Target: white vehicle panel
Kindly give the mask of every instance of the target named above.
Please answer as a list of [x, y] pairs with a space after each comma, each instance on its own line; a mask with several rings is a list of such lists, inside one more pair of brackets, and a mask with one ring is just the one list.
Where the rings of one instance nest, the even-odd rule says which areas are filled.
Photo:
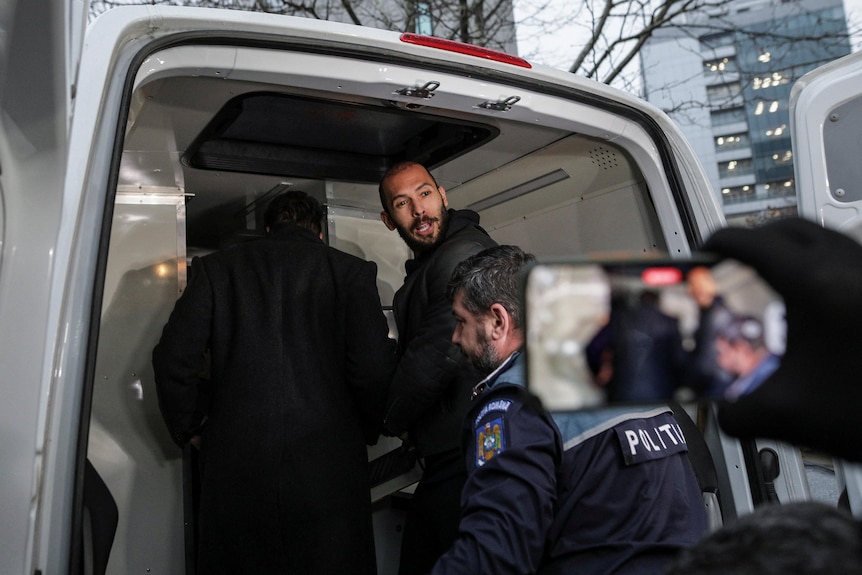
[[[468, 207], [546, 175], [550, 167], [566, 171], [569, 179], [481, 210], [491, 234], [548, 255], [609, 250], [664, 251], [685, 256], [704, 235], [725, 223], [703, 171], [681, 134], [665, 115], [644, 102], [600, 84], [547, 68], [529, 69], [403, 43], [395, 33], [324, 22], [229, 10], [147, 7], [111, 9], [88, 29], [76, 68], [80, 6], [67, 12], [45, 0], [27, 1], [16, 15], [26, 23], [59, 10], [49, 42], [43, 36], [10, 54], [26, 54], [13, 69], [43, 75], [41, 96], [22, 106], [27, 85], [4, 98], [0, 140], [0, 243], [0, 359], [8, 407], [3, 408], [2, 460], [9, 471], [0, 495], [4, 516], [0, 570], [4, 573], [65, 573], [79, 556], [74, 525], [81, 520], [81, 505], [74, 500], [87, 451], [121, 507], [121, 524], [108, 572], [180, 572], [184, 543], [178, 535], [178, 451], [169, 454], [150, 395], [146, 395], [150, 351], [166, 309], [161, 303], [134, 319], [150, 322], [133, 337], [117, 336], [112, 318], [123, 278], [147, 266], [164, 249], [185, 261], [184, 247], [168, 236], [166, 247], [135, 253], [158, 235], [125, 246], [117, 237], [131, 197], [146, 198], [136, 205], [177, 205], [177, 198], [194, 195], [193, 208], [232, 201], [253, 202], [286, 179], [278, 175], [192, 169], [184, 155], [207, 124], [231, 97], [258, 91], [421, 114], [428, 118], [481, 125], [500, 133], [480, 151], [468, 150], [434, 170], [455, 207]], [[318, 190], [330, 208], [332, 244], [351, 250], [361, 241], [364, 256], [385, 264], [387, 289], [395, 290], [405, 249], [394, 235], [387, 241], [369, 227], [379, 206], [375, 184], [287, 177], [290, 184]], [[433, 97], [420, 101], [396, 91], [421, 86], [439, 81]], [[480, 107], [517, 97], [507, 112]], [[594, 214], [618, 214], [612, 227]], [[111, 252], [136, 254], [116, 263]], [[147, 299], [139, 294], [129, 301], [132, 308]]]
[[808, 73], [794, 85], [791, 95], [791, 130], [799, 210], [800, 215], [813, 219], [826, 226], [835, 228], [862, 237], [858, 228], [862, 223], [862, 168], [858, 158], [862, 120], [862, 56], [857, 52]]

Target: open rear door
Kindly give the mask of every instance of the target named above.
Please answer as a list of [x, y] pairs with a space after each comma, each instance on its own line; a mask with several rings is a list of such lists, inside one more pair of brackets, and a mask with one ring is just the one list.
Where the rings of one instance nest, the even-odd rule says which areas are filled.
[[[816, 221], [822, 225], [839, 230], [862, 242], [862, 129], [862, 53], [854, 53], [810, 72], [798, 81], [791, 94], [791, 126], [800, 215]], [[862, 517], [862, 466], [841, 461], [835, 461], [838, 487], [854, 515]]]
[[862, 239], [862, 162], [859, 157], [862, 146], [862, 53], [855, 53], [812, 71], [797, 82], [791, 94], [792, 141], [800, 215], [831, 228], [839, 229]]
[[[49, 0], [13, 0], [0, 3], [0, 206], [0, 363], [3, 367], [0, 382], [4, 398], [0, 408], [0, 464], [4, 469], [0, 497], [3, 519], [0, 530], [0, 572], [14, 574], [52, 571], [48, 565], [37, 560], [34, 533], [40, 520], [44, 498], [39, 495], [46, 473], [53, 473], [56, 467], [45, 460], [47, 438], [45, 413], [51, 401], [57, 399], [49, 388], [53, 339], [45, 333], [57, 333], [55, 306], [49, 305], [52, 279], [56, 268], [56, 248], [63, 208], [63, 185], [66, 169], [70, 103], [75, 65], [73, 53], [77, 53], [84, 25], [84, 3]], [[75, 456], [63, 455], [64, 464], [57, 501], [63, 513], [70, 513]], [[68, 527], [64, 536], [55, 539], [60, 554], [68, 550]], [[69, 444], [61, 443], [52, 449], [63, 450]]]

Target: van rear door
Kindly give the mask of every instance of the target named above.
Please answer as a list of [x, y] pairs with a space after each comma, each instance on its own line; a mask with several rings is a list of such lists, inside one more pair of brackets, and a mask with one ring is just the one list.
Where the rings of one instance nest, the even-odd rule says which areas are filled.
[[825, 65], [803, 76], [794, 86], [791, 93], [792, 143], [800, 215], [816, 221], [825, 226], [841, 230], [862, 238], [862, 168], [858, 153], [862, 146], [862, 54], [855, 53]]
[[[862, 53], [856, 52], [807, 73], [795, 84], [791, 92], [791, 113], [792, 145], [800, 215], [827, 227], [839, 230], [862, 242], [862, 163], [858, 160], [862, 147]], [[836, 461], [835, 466], [838, 488], [854, 515], [862, 517], [862, 465]]]

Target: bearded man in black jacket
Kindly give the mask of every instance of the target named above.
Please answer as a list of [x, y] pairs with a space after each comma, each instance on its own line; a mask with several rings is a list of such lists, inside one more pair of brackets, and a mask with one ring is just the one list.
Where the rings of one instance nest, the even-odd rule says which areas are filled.
[[460, 516], [460, 496], [467, 475], [460, 452], [460, 428], [469, 406], [472, 386], [481, 378], [451, 339], [456, 324], [446, 292], [447, 283], [456, 265], [468, 257], [496, 244], [479, 225], [479, 215], [469, 210], [449, 210], [445, 190], [421, 164], [404, 161], [391, 167], [382, 178], [379, 189], [382, 206], [381, 219], [390, 230], [396, 230], [414, 254], [414, 259], [407, 261], [405, 282], [395, 295], [394, 308], [398, 337], [398, 363], [389, 392], [384, 427], [386, 433], [401, 437], [424, 461], [424, 473], [414, 494], [407, 517], [402, 542], [399, 575], [427, 573], [441, 554], [447, 550], [457, 536]]

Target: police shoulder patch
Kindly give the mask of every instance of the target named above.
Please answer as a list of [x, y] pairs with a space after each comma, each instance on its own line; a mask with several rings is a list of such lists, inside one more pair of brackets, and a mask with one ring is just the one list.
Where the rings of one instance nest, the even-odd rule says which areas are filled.
[[485, 422], [484, 424], [477, 426], [475, 430], [476, 452], [476, 466], [481, 467], [496, 455], [505, 449], [504, 428], [505, 423], [503, 417], [497, 417]]
[[670, 413], [666, 412], [657, 416], [645, 419], [633, 419], [624, 422], [614, 427], [620, 446], [624, 464], [628, 466], [667, 457], [688, 451], [687, 444], [681, 428], [677, 422]]

